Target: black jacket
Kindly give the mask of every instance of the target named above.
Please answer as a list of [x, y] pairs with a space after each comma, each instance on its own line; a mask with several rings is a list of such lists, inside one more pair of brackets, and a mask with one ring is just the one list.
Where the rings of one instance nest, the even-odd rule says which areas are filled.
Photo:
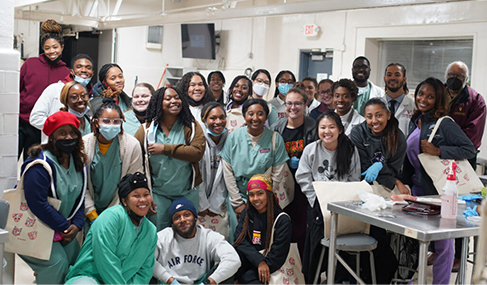
[[[305, 115], [304, 120], [304, 138], [303, 136], [305, 146], [312, 142], [316, 140], [316, 121], [313, 119]], [[282, 135], [287, 124], [288, 120], [287, 116], [286, 118], [282, 118], [275, 122], [270, 126], [270, 130], [275, 131]]]
[[351, 131], [350, 138], [357, 148], [360, 156], [361, 166], [361, 171], [364, 172], [374, 163], [380, 161], [383, 163], [383, 167], [376, 180], [380, 184], [390, 189], [393, 189], [402, 169], [406, 152], [406, 140], [403, 133], [399, 129], [399, 138], [398, 149], [392, 157], [388, 158], [383, 144], [382, 143], [382, 135], [377, 136], [372, 134], [368, 126], [366, 120], [360, 124], [355, 126]]
[[[289, 252], [291, 237], [291, 221], [289, 217], [285, 215], [280, 217], [277, 222], [274, 231], [274, 239], [271, 247], [266, 257], [263, 256], [259, 251], [265, 248], [267, 221], [267, 212], [260, 214], [252, 207], [249, 214], [249, 230], [244, 240], [236, 248], [236, 250], [239, 255], [244, 257], [257, 269], [260, 262], [265, 261], [268, 266], [271, 273], [272, 273], [279, 269], [284, 263]], [[235, 241], [242, 231], [245, 215], [249, 209], [247, 207], [242, 213], [237, 227], [235, 233]], [[261, 244], [253, 244], [252, 240], [253, 230], [261, 231]], [[283, 211], [276, 206], [274, 209], [274, 219]]]
[[[447, 159], [454, 159], [458, 160], [467, 159], [474, 157], [476, 153], [475, 149], [472, 143], [458, 125], [451, 119], [445, 118], [441, 123], [432, 141], [433, 145], [440, 148], [441, 152], [440, 158]], [[437, 120], [430, 117], [429, 113], [422, 115], [418, 113], [412, 117], [409, 126], [409, 135], [418, 127], [416, 123], [418, 118], [421, 117], [421, 123], [420, 140], [427, 140], [435, 127]], [[421, 165], [420, 174], [420, 181], [425, 195], [438, 195], [438, 192], [431, 179], [426, 173], [423, 167]], [[401, 179], [403, 183], [412, 187], [413, 184], [412, 180], [415, 170], [407, 157], [406, 158]]]

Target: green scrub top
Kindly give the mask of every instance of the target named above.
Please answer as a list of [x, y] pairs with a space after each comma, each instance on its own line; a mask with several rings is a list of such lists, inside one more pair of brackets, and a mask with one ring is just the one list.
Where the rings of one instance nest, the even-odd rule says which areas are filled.
[[260, 138], [255, 147], [253, 147], [246, 127], [242, 127], [229, 134], [221, 153], [221, 157], [228, 163], [232, 165], [234, 176], [242, 198], [247, 202], [247, 184], [252, 175], [265, 173], [270, 166], [277, 166], [285, 162], [289, 159], [285, 147], [284, 142], [281, 136], [276, 134], [274, 155], [272, 149], [272, 140], [273, 132], [266, 128]]
[[123, 112], [127, 111], [128, 107], [125, 102], [126, 101], [122, 100], [119, 96], [119, 102], [118, 104], [122, 112]]
[[133, 223], [122, 205], [117, 205], [107, 209], [96, 219], [87, 235], [75, 264], [71, 266], [66, 277], [66, 284], [71, 284], [73, 281], [82, 276], [89, 276], [95, 278], [101, 284], [148, 284], [153, 274], [153, 269], [155, 260], [154, 253], [156, 248], [157, 238], [156, 227], [148, 220], [144, 217], [137, 228]]
[[69, 169], [66, 169], [58, 163], [56, 156], [49, 151], [45, 151], [46, 156], [54, 162], [56, 174], [56, 191], [57, 199], [62, 201], [61, 205], [58, 211], [62, 215], [67, 218], [68, 218], [74, 207], [77, 199], [82, 192], [83, 188], [83, 177], [82, 172], [77, 172], [75, 168], [74, 160], [71, 154], [70, 156]]
[[97, 212], [99, 214], [106, 209], [113, 199], [117, 190], [117, 185], [120, 180], [122, 168], [122, 161], [120, 155], [120, 147], [118, 137], [118, 135], [112, 142], [104, 156], [100, 151], [98, 142], [96, 143], [94, 156], [90, 168], [90, 176], [94, 191], [94, 201]]
[[[192, 179], [192, 166], [190, 162], [174, 158], [163, 154], [157, 155], [150, 155], [149, 158], [152, 170], [153, 184], [153, 191], [160, 195], [168, 197], [180, 197], [185, 195], [190, 190]], [[177, 119], [167, 137], [160, 127], [157, 128], [156, 133], [156, 142], [163, 144], [185, 144], [184, 131], [184, 125]]]
[[80, 128], [82, 127], [80, 125], [79, 131], [81, 132], [82, 136], [84, 136], [91, 133], [91, 127], [89, 119], [85, 116], [83, 116], [85, 123], [84, 130]]
[[131, 110], [124, 113], [125, 119], [125, 121], [123, 125], [124, 132], [134, 136], [138, 129], [140, 128], [141, 124], [137, 118], [133, 110]]

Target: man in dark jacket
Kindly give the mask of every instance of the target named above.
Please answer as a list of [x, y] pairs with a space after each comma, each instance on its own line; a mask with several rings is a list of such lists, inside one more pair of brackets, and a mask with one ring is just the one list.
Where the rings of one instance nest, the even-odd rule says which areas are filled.
[[[456, 61], [448, 65], [445, 74], [446, 86], [451, 96], [452, 100], [450, 104], [450, 110], [449, 114], [461, 128], [473, 144], [477, 152], [480, 147], [485, 125], [486, 115], [486, 106], [483, 97], [476, 91], [467, 84], [469, 77], [469, 72], [468, 67], [464, 62]], [[455, 258], [452, 272], [458, 272], [460, 261], [462, 239], [455, 239]], [[475, 171], [476, 168], [477, 154], [469, 161]]]

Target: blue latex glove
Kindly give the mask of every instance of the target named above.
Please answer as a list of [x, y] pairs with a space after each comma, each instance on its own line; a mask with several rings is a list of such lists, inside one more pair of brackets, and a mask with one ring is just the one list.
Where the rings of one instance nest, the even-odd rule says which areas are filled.
[[171, 284], [172, 285], [180, 285], [180, 284], [177, 279], [176, 280], [175, 278]]
[[376, 162], [370, 166], [366, 171], [361, 174], [368, 183], [370, 183], [373, 181], [375, 181], [379, 173], [383, 167], [383, 166], [382, 162]]
[[477, 216], [479, 216], [476, 210], [477, 209], [477, 205], [472, 209], [469, 207], [466, 208], [468, 209], [463, 211], [463, 215], [466, 217]]
[[299, 164], [299, 158], [295, 157], [291, 157], [290, 162], [290, 168], [293, 169], [297, 169]]
[[470, 195], [466, 195], [459, 198], [460, 200], [469, 201], [473, 201], [479, 199], [483, 199], [483, 196], [482, 196], [478, 194], [468, 194]]

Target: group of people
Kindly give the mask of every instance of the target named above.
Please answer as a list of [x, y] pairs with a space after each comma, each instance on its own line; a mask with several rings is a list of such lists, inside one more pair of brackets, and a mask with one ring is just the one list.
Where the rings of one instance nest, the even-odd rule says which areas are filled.
[[[418, 85], [412, 97], [407, 87], [406, 68], [397, 62], [389, 64], [384, 73], [385, 90], [369, 82], [370, 62], [366, 57], [357, 57], [352, 64], [353, 79], [323, 80], [307, 77], [298, 82], [290, 70], [282, 70], [275, 78], [274, 98], [268, 102], [264, 100], [269, 91], [272, 78], [266, 69], [257, 69], [250, 78], [243, 75], [235, 77], [228, 90], [224, 90], [225, 78], [221, 71], [212, 71], [207, 78], [197, 72], [186, 73], [177, 85], [156, 90], [148, 83], [137, 83], [130, 96], [124, 92], [125, 81], [122, 68], [114, 63], [103, 65], [98, 72], [99, 82], [92, 86], [94, 67], [90, 56], [81, 54], [73, 58], [69, 70], [60, 59], [63, 43], [54, 20], [42, 23], [44, 34], [40, 41], [45, 53], [28, 60], [22, 65], [20, 91], [19, 157], [23, 150], [25, 160], [22, 171], [35, 159], [46, 160], [51, 167], [52, 175], [41, 165], [35, 165], [23, 174], [26, 200], [33, 213], [55, 231], [50, 259], [46, 261], [26, 256], [21, 256], [36, 273], [38, 283], [96, 284], [101, 283], [147, 283], [151, 280], [168, 284], [191, 283], [216, 284], [232, 278], [240, 283], [267, 283], [271, 274], [279, 269], [285, 261], [291, 242], [297, 242], [306, 280], [311, 283], [316, 271], [318, 247], [325, 231], [322, 213], [312, 185], [312, 181], [375, 181], [384, 189], [417, 196], [439, 194], [419, 162], [417, 154], [426, 153], [444, 158], [469, 159], [474, 167], [484, 128], [486, 112], [484, 98], [468, 85], [468, 68], [463, 62], [454, 62], [447, 67], [445, 83], [435, 78], [427, 78]], [[397, 267], [397, 261], [388, 244], [385, 230], [372, 227], [370, 234], [380, 242], [375, 254], [378, 283], [389, 283]], [[454, 241], [435, 241], [434, 284], [447, 284], [454, 261]], [[293, 176], [294, 200], [283, 209], [274, 193], [278, 185], [282, 185], [288, 172]], [[448, 114], [454, 120], [443, 120], [432, 142], [427, 141], [437, 120]], [[49, 204], [48, 197], [55, 197], [63, 201], [58, 211]], [[79, 234], [84, 241], [81, 248], [75, 237]]]

